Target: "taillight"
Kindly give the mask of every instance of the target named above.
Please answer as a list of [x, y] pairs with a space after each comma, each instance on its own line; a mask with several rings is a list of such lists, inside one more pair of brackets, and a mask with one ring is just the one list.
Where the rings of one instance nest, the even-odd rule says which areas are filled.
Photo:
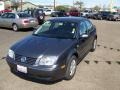
[[29, 20], [24, 20], [24, 23], [29, 23]]
[[30, 21], [26, 19], [22, 21], [23, 24], [27, 24], [31, 22]]

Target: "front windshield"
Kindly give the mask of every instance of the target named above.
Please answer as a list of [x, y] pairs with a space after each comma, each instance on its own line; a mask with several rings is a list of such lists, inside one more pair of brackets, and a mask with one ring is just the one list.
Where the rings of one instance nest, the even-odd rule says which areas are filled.
[[77, 24], [78, 23], [63, 21], [46, 21], [34, 34], [34, 35], [47, 37], [54, 38], [74, 38], [76, 30]]

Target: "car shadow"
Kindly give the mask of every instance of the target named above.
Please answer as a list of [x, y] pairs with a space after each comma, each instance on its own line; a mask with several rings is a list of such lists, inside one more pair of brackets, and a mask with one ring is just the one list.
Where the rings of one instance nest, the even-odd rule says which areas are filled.
[[11, 71], [11, 73], [12, 73], [16, 76], [17, 76], [22, 79], [33, 82], [40, 84], [51, 85], [55, 84], [62, 81], [64, 79], [60, 79], [55, 81], [49, 81], [36, 78], [34, 78], [30, 76], [17, 72]]
[[[26, 29], [21, 29], [18, 31], [16, 32], [30, 32], [36, 30], [38, 27], [34, 28], [30, 28]], [[0, 29], [3, 29], [9, 31], [13, 31], [14, 32], [12, 29], [8, 28], [6, 28], [0, 27]]]

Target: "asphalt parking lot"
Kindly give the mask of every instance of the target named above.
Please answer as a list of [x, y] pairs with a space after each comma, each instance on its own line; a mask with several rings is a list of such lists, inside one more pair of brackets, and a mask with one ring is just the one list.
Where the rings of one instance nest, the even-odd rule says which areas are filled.
[[78, 65], [76, 74], [74, 78], [70, 81], [66, 81], [64, 80], [51, 84], [48, 83], [44, 83], [40, 81], [21, 78], [11, 73], [7, 64], [5, 60], [5, 57], [9, 48], [12, 44], [30, 34], [32, 34], [32, 31], [24, 31], [14, 32], [10, 30], [6, 29], [0, 28], [0, 90], [120, 90], [120, 21], [116, 22], [111, 21], [107, 21], [101, 20], [103, 21], [96, 20], [92, 20], [92, 22], [96, 25], [98, 36], [98, 42], [97, 49], [95, 52], [91, 53], [90, 52], [79, 65]]

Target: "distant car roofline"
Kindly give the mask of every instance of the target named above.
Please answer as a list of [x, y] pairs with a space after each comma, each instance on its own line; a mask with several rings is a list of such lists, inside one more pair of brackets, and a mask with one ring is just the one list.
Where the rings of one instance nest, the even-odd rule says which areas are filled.
[[66, 21], [75, 22], [79, 22], [84, 20], [88, 20], [88, 19], [81, 17], [60, 17], [58, 18], [54, 18], [47, 20], [50, 21]]

